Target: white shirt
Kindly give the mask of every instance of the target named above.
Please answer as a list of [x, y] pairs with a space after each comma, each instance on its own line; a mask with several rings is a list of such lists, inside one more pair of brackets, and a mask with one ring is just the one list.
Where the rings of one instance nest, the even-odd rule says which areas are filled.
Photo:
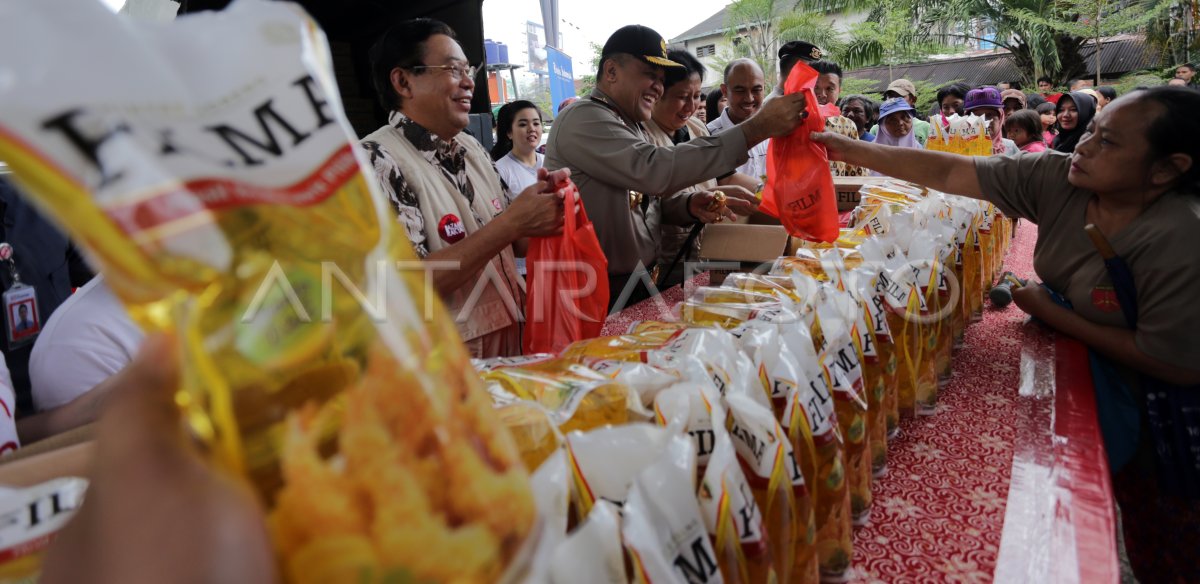
[[[766, 160], [769, 140], [765, 140], [751, 148], [748, 152], [748, 161], [737, 168], [737, 172], [759, 179], [767, 175]], [[737, 125], [728, 117], [728, 108], [726, 108], [718, 119], [711, 121], [706, 125], [711, 135], [716, 135]]]
[[96, 276], [69, 298], [54, 312], [36, 341], [30, 357], [29, 369], [34, 407], [39, 412], [55, 409], [77, 398], [126, 366], [132, 360], [144, 337], [144, 333], [128, 316], [125, 309], [104, 282], [103, 276]]
[[515, 157], [511, 151], [495, 163], [496, 170], [509, 188], [509, 192], [515, 196], [537, 182], [537, 170], [544, 165], [544, 155], [535, 152], [537, 166], [529, 167]]
[[0, 352], [0, 456], [19, 449], [20, 444], [15, 423], [15, 394], [9, 370], [3, 354]]

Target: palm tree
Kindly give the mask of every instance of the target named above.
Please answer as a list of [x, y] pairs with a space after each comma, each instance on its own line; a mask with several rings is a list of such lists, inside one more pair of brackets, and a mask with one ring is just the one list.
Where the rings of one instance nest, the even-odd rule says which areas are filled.
[[[868, 60], [884, 57], [878, 38], [895, 41], [897, 47], [918, 47], [924, 44], [950, 44], [967, 40], [990, 43], [1008, 50], [1029, 82], [1044, 74], [1060, 82], [1083, 75], [1088, 69], [1079, 52], [1085, 42], [1096, 38], [1096, 24], [1104, 18], [1117, 18], [1113, 14], [1133, 10], [1140, 15], [1157, 14], [1165, 0], [1103, 0], [888, 0], [882, 5], [876, 0], [802, 0], [801, 8], [812, 10], [871, 10], [867, 28], [860, 38], [851, 40], [851, 45], [858, 45], [847, 53]], [[1121, 26], [1101, 26], [1100, 37], [1145, 26], [1147, 19], [1126, 19]], [[909, 30], [900, 30], [895, 34], [884, 34], [889, 19], [903, 20], [907, 15]], [[1089, 21], [1093, 26], [1089, 31], [1074, 26], [1087, 18], [1089, 14], [1099, 14], [1102, 18]], [[1109, 2], [1117, 4], [1121, 10], [1089, 11], [1097, 5]], [[983, 23], [995, 35], [988, 38], [975, 31]], [[874, 22], [875, 30], [868, 28]]]

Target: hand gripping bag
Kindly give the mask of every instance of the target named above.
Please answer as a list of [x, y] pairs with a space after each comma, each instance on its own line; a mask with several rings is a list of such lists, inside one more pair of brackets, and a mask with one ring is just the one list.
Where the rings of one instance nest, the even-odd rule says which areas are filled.
[[806, 110], [807, 116], [803, 124], [789, 135], [771, 139], [767, 155], [768, 175], [760, 211], [779, 218], [789, 234], [806, 240], [832, 242], [839, 237], [839, 224], [835, 189], [825, 147], [811, 140], [810, 133], [825, 131], [825, 122], [813, 90], [818, 73], [802, 62], [793, 67], [784, 89], [787, 94], [803, 92], [807, 101]]
[[561, 235], [531, 239], [527, 259], [526, 325], [524, 330], [523, 349], [525, 353], [550, 352], [557, 353], [573, 342], [599, 336], [607, 316], [609, 295], [607, 262], [594, 228], [580, 202], [577, 188], [568, 180], [564, 205], [564, 225]]
[[405, 577], [428, 582], [504, 579], [533, 545], [537, 516], [526, 472], [510, 437], [496, 417], [450, 319], [436, 298], [426, 297], [422, 271], [343, 115], [325, 38], [315, 23], [296, 4], [240, 0], [223, 12], [205, 12], [166, 23], [135, 21], [112, 13], [96, 2], [46, 1], [0, 4], [0, 42], [9, 56], [0, 66], [0, 155], [30, 197], [81, 243], [138, 324], [177, 335], [182, 355], [181, 404], [185, 421], [218, 464], [252, 483], [269, 511], [269, 525], [283, 575], [290, 582], [380, 581]]

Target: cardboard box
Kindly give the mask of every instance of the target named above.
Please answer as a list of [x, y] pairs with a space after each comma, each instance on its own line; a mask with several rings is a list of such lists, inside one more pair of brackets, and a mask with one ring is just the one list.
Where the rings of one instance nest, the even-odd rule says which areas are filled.
[[702, 261], [718, 264], [709, 269], [711, 285], [720, 285], [728, 274], [736, 272], [750, 272], [764, 266], [768, 267], [779, 257], [787, 254], [791, 244], [791, 238], [781, 225], [766, 225], [710, 224], [705, 227], [698, 255]]
[[859, 190], [865, 185], [882, 183], [890, 179], [886, 177], [834, 177], [834, 183], [837, 194], [838, 210], [841, 213], [854, 210], [858, 205], [860, 201]]
[[0, 485], [15, 487], [28, 487], [61, 477], [86, 477], [90, 472], [90, 466], [94, 456], [95, 444], [92, 439], [93, 427], [89, 425], [23, 447], [12, 454], [0, 459]]

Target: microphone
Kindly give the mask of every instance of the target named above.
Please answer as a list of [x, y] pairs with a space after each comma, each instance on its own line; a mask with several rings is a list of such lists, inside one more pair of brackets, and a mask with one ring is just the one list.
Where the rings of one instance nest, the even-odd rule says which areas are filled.
[[1019, 288], [1027, 284], [1027, 282], [1019, 279], [1011, 272], [1005, 272], [1000, 278], [998, 284], [990, 290], [989, 297], [993, 306], [997, 308], [1004, 308], [1013, 301], [1012, 292], [1013, 288]]

